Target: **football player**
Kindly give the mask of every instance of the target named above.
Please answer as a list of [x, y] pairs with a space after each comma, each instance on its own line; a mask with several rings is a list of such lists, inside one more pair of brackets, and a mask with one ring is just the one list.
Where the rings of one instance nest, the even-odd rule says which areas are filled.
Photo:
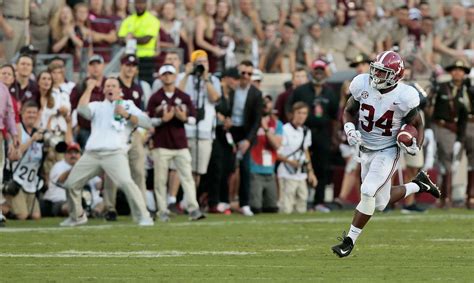
[[[424, 127], [420, 114], [417, 109], [420, 101], [417, 91], [412, 87], [400, 82], [403, 77], [404, 69], [404, 64], [400, 55], [392, 51], [385, 51], [377, 55], [376, 60], [370, 64], [369, 74], [360, 74], [353, 79], [349, 88], [351, 95], [344, 110], [344, 129], [349, 145], [358, 147], [361, 164], [361, 200], [357, 206], [349, 232], [341, 238], [341, 243], [331, 248], [340, 257], [345, 257], [350, 254], [358, 237], [376, 209], [382, 212], [388, 204], [392, 203], [418, 192], [427, 192], [439, 199], [440, 191], [424, 171], [420, 171], [416, 177], [411, 182], [401, 186], [391, 187], [391, 178], [396, 169], [401, 150], [411, 155], [416, 155], [419, 150], [419, 145], [423, 145], [424, 133]], [[410, 124], [417, 129], [418, 135], [412, 138], [412, 145], [408, 146], [402, 143], [397, 143], [397, 134], [403, 124]]]

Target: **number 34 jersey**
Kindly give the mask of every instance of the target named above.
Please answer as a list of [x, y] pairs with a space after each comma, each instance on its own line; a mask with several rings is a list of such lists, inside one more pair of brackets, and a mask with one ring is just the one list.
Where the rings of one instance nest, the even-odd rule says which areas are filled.
[[369, 74], [360, 74], [353, 79], [349, 88], [350, 92], [354, 99], [360, 103], [358, 122], [358, 129], [361, 133], [362, 139], [362, 145], [368, 149], [374, 150], [378, 150], [393, 146], [396, 142], [396, 137], [402, 125], [402, 120], [410, 111], [418, 106], [420, 102], [419, 96], [416, 89], [403, 83], [399, 82], [395, 88], [389, 92], [382, 94], [376, 89], [370, 86], [370, 81]]

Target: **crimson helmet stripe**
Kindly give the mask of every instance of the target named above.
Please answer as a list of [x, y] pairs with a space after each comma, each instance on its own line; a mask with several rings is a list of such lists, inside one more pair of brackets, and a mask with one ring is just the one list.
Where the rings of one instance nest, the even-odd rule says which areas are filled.
[[385, 57], [391, 53], [391, 51], [386, 51], [382, 53], [379, 58], [380, 58], [378, 61], [383, 64], [385, 65], [384, 63], [384, 59], [387, 58]]

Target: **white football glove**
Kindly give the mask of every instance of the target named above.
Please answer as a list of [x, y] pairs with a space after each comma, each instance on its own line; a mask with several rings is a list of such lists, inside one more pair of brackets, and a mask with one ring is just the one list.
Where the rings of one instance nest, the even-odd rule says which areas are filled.
[[344, 125], [344, 130], [346, 134], [349, 145], [353, 146], [360, 145], [362, 142], [361, 135], [360, 131], [356, 130], [354, 124], [350, 122], [349, 122]]
[[406, 146], [405, 144], [397, 142], [398, 146], [405, 152], [410, 155], [416, 155], [420, 150], [418, 147], [416, 138], [414, 136], [412, 139], [412, 145], [410, 146]]

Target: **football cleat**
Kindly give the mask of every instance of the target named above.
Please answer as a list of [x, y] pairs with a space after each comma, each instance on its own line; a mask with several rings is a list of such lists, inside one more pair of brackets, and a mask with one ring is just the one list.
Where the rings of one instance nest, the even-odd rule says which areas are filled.
[[338, 237], [338, 240], [342, 241], [341, 243], [331, 248], [333, 252], [339, 256], [340, 258], [348, 256], [351, 252], [354, 246], [352, 239], [346, 235], [345, 231], [342, 236], [343, 237]]
[[438, 187], [430, 180], [429, 176], [425, 171], [421, 170], [412, 181], [413, 183], [417, 184], [420, 188], [419, 192], [426, 192], [430, 194], [434, 197], [436, 198], [440, 198], [441, 194], [441, 193]]
[[105, 213], [104, 217], [106, 221], [117, 221], [117, 212], [110, 210]]

